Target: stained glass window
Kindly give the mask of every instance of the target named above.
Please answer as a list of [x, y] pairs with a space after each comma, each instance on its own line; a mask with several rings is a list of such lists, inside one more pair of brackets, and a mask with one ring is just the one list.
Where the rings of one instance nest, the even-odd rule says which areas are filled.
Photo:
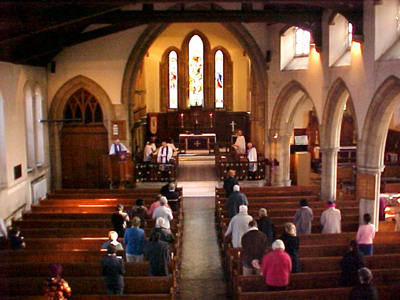
[[347, 47], [350, 48], [351, 48], [351, 46], [353, 39], [353, 27], [352, 23], [348, 23], [347, 34]]
[[203, 88], [204, 84], [203, 76], [204, 72], [204, 63], [203, 65], [204, 57], [204, 51], [203, 42], [198, 35], [194, 35], [190, 40], [189, 45], [189, 102], [190, 106], [203, 106], [204, 100], [204, 92]]
[[310, 43], [311, 37], [310, 32], [307, 31], [300, 28], [297, 28], [295, 32], [295, 55], [308, 55], [310, 52]]
[[223, 85], [224, 79], [224, 56], [222, 51], [218, 50], [215, 54], [215, 108], [223, 108], [224, 106], [224, 83]]
[[169, 54], [169, 108], [172, 109], [177, 109], [178, 107], [178, 66], [177, 55], [176, 51], [171, 51]]

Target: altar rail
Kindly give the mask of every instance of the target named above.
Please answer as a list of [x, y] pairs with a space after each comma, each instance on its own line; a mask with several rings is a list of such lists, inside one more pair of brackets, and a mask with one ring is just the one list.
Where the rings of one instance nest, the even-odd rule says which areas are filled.
[[171, 162], [167, 164], [151, 163], [136, 163], [134, 167], [134, 173], [136, 182], [156, 182], [167, 181], [169, 177], [171, 180], [176, 181], [178, 173], [178, 162], [176, 161]]
[[255, 164], [257, 165], [257, 169], [254, 174], [253, 180], [262, 180], [266, 178], [266, 161], [264, 155], [258, 153], [258, 162], [249, 162], [245, 155], [237, 155], [235, 151], [225, 145], [221, 145], [225, 147], [225, 151], [220, 151], [221, 146], [219, 143], [214, 146], [217, 177], [221, 180], [224, 180], [227, 176], [229, 169], [233, 169], [236, 170], [236, 175], [235, 177], [239, 180], [249, 179], [249, 166]]

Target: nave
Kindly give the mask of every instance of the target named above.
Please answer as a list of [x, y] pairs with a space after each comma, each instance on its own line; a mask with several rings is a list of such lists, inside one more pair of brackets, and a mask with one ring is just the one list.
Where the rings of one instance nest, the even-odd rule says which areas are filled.
[[[350, 240], [354, 238], [358, 227], [358, 204], [352, 195], [344, 196], [337, 204], [343, 215], [342, 224], [343, 234], [320, 234], [319, 216], [323, 208], [316, 187], [246, 187], [246, 181], [240, 183], [249, 200], [249, 212], [256, 220], [259, 207], [265, 207], [277, 228], [279, 238], [284, 223], [292, 220], [300, 197], [308, 200], [315, 213], [312, 234], [300, 236], [300, 259], [303, 273], [291, 274], [288, 291], [268, 292], [262, 277], [256, 275], [242, 276], [241, 249], [232, 247], [229, 241], [222, 238], [230, 220], [226, 216], [224, 192], [214, 180], [203, 180], [211, 177], [215, 171], [211, 164], [207, 169], [198, 166], [207, 165], [207, 160], [200, 164], [189, 161], [184, 164], [183, 173], [194, 175], [180, 178], [179, 183], [183, 193], [181, 212], [174, 216], [177, 220], [172, 222], [172, 231], [177, 237], [173, 248], [174, 258], [169, 266], [172, 276], [164, 277], [148, 277], [147, 272], [147, 263], [126, 263], [125, 296], [106, 296], [102, 279], [99, 272], [99, 260], [106, 254], [99, 251], [100, 245], [105, 240], [110, 224], [108, 219], [117, 202], [129, 207], [137, 197], [143, 197], [148, 205], [159, 188], [143, 186], [134, 190], [79, 190], [75, 191], [61, 190], [52, 193], [29, 213], [25, 213], [22, 220], [15, 221], [13, 225], [20, 226], [28, 248], [21, 251], [3, 251], [0, 259], [2, 270], [7, 270], [0, 280], [1, 299], [42, 299], [40, 287], [47, 274], [48, 264], [59, 261], [64, 267], [64, 277], [69, 283], [73, 291], [72, 299], [143, 299], [147, 300], [166, 299], [305, 299], [346, 299], [351, 288], [344, 288], [339, 285], [339, 262]], [[367, 265], [374, 274], [373, 284], [377, 286], [382, 299], [397, 299], [400, 277], [399, 232], [382, 232], [377, 233], [374, 243], [375, 254], [367, 259]], [[146, 237], [154, 226], [154, 222], [149, 220], [146, 230]], [[198, 170], [207, 171], [200, 174]]]

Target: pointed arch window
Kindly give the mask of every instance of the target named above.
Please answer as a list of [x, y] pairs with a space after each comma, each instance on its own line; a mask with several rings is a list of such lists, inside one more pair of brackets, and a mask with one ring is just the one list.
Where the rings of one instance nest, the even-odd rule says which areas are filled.
[[347, 28], [347, 48], [350, 49], [352, 44], [353, 38], [353, 27], [352, 23], [349, 22]]
[[189, 67], [189, 102], [190, 106], [204, 106], [204, 47], [202, 39], [198, 35], [194, 35], [189, 42]]
[[169, 53], [168, 60], [169, 84], [169, 109], [177, 109], [178, 107], [178, 58], [177, 53], [176, 51], [172, 51]]
[[93, 123], [98, 123], [103, 122], [103, 115], [101, 107], [99, 103], [95, 97], [83, 88], [78, 90], [71, 96], [66, 105], [64, 113], [64, 117], [67, 119], [73, 119], [86, 124]]
[[224, 108], [224, 55], [222, 51], [218, 50], [215, 54], [215, 108]]

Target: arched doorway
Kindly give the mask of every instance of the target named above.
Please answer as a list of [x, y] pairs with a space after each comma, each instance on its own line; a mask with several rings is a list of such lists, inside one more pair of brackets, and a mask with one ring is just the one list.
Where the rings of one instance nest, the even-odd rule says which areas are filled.
[[93, 95], [83, 88], [81, 88], [71, 95], [66, 104], [64, 110], [64, 118], [75, 121], [65, 124], [61, 131], [61, 153], [62, 175], [62, 184], [63, 188], [102, 188], [107, 187], [107, 179], [103, 164], [103, 156], [107, 154], [108, 146], [108, 133], [103, 123], [103, 113], [100, 104]]
[[[83, 188], [98, 187], [106, 187], [105, 177], [107, 172], [99, 167], [102, 165], [102, 157], [99, 153], [107, 153], [108, 145], [111, 141], [112, 137], [111, 132], [111, 121], [115, 119], [115, 113], [109, 97], [101, 87], [94, 81], [84, 76], [77, 76], [66, 82], [57, 92], [52, 101], [49, 113], [49, 119], [55, 121], [65, 119], [80, 119], [80, 122], [49, 122], [51, 163], [52, 173], [52, 188], [58, 188], [79, 187]], [[93, 179], [88, 178], [83, 181], [83, 177], [78, 180], [70, 176], [78, 176], [73, 172], [78, 172], [76, 164], [83, 165], [83, 169], [94, 168], [96, 165], [97, 174], [91, 170], [81, 175], [92, 177]], [[81, 154], [77, 151], [85, 151], [89, 152], [95, 149], [93, 157], [88, 153]], [[65, 147], [72, 148], [74, 152], [64, 152]], [[68, 171], [64, 172], [64, 168], [75, 168]], [[66, 166], [68, 159], [72, 165]], [[68, 177], [72, 183], [67, 182]], [[71, 160], [76, 158], [77, 162]], [[67, 140], [72, 139], [76, 141]]]

